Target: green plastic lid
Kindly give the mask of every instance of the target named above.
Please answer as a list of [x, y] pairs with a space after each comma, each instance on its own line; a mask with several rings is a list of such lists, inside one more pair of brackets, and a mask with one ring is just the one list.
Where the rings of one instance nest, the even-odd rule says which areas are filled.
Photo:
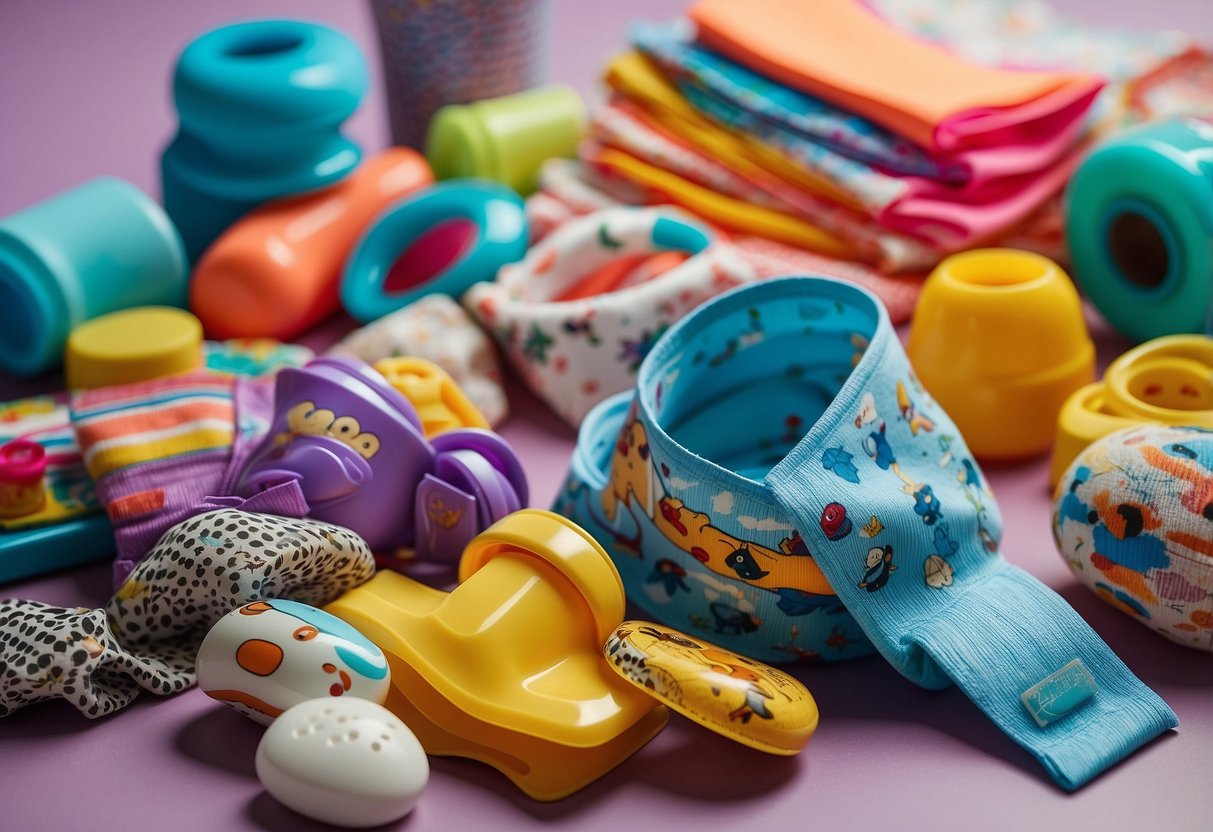
[[426, 141], [426, 156], [437, 178], [480, 177], [500, 182], [525, 195], [536, 190], [540, 165], [549, 157], [572, 157], [585, 130], [585, 108], [578, 94], [569, 87], [548, 86], [494, 99], [488, 99], [465, 105], [448, 105], [437, 112], [429, 126]]

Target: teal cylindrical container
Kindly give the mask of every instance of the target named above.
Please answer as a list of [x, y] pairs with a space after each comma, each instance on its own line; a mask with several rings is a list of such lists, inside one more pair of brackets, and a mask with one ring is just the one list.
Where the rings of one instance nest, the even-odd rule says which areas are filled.
[[0, 220], [0, 369], [19, 375], [33, 375], [60, 366], [67, 337], [73, 328], [92, 318], [126, 308], [145, 305], [186, 306], [188, 267], [180, 235], [159, 205], [133, 185], [116, 177], [96, 178]]
[[1114, 327], [1133, 340], [1144, 341], [1165, 335], [1202, 332], [1213, 309], [1213, 124], [1193, 119], [1173, 119], [1129, 129], [1096, 149], [1080, 164], [1068, 187], [1066, 198], [1066, 227], [1074, 276], [1088, 298]]
[[367, 66], [356, 44], [345, 35], [324, 25], [294, 20], [259, 20], [219, 27], [195, 39], [181, 53], [173, 77], [173, 95], [179, 118], [179, 131], [161, 156], [163, 198], [166, 210], [180, 230], [191, 263], [196, 261], [209, 244], [238, 218], [263, 202], [324, 187], [345, 177], [361, 160], [360, 148], [340, 133], [340, 126], [355, 111], [367, 88]]

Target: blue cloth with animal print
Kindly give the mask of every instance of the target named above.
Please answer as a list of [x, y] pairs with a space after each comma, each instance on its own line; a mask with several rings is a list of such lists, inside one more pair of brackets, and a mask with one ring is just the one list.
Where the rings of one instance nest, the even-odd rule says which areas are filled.
[[1001, 519], [991, 492], [954, 425], [918, 383], [880, 301], [858, 287], [823, 278], [785, 278], [749, 285], [703, 305], [666, 332], [643, 361], [635, 393], [609, 398], [583, 422], [570, 474], [555, 507], [591, 531], [614, 557], [631, 601], [670, 626], [699, 629], [730, 648], [769, 662], [843, 658], [876, 650], [913, 682], [932, 689], [957, 684], [1008, 735], [1038, 758], [1059, 785], [1072, 790], [1178, 722], [1169, 708], [1129, 670], [1059, 596], [999, 555]]

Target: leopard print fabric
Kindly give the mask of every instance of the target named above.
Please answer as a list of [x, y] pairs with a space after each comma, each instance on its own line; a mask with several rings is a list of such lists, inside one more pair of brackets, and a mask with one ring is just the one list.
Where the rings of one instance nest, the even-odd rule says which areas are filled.
[[374, 575], [374, 558], [360, 537], [347, 529], [318, 522], [221, 509], [189, 519], [169, 529], [102, 610], [66, 609], [31, 601], [0, 601], [0, 718], [28, 704], [52, 698], [66, 699], [91, 719], [122, 709], [143, 689], [165, 696], [194, 685], [196, 650], [210, 627], [229, 610], [256, 600], [281, 597], [321, 607]]

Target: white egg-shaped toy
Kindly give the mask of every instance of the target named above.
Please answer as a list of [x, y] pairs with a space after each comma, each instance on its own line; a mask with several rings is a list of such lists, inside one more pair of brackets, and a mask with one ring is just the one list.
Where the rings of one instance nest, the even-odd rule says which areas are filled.
[[341, 619], [308, 605], [280, 598], [249, 603], [225, 615], [208, 631], [197, 656], [197, 682], [205, 694], [233, 707], [264, 725], [295, 704], [319, 697], [352, 697], [382, 703], [389, 692], [390, 680], [387, 658], [375, 644]]
[[313, 699], [289, 708], [273, 722], [263, 736], [256, 753], [256, 772], [264, 788], [281, 803], [301, 814], [317, 820], [346, 827], [363, 828], [391, 822], [411, 812], [428, 780], [429, 768], [425, 752], [412, 732], [392, 713], [380, 705], [364, 700], [345, 697]]

